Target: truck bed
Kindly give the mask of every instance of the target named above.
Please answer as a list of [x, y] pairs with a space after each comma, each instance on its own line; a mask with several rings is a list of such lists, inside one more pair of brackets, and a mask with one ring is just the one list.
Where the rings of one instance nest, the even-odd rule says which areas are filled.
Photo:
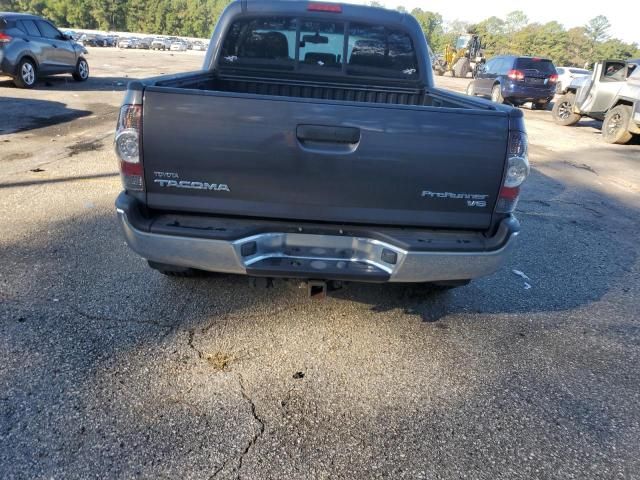
[[253, 94], [339, 101], [452, 108], [483, 109], [492, 110], [496, 108], [487, 102], [444, 92], [437, 89], [429, 90], [406, 87], [393, 87], [370, 84], [356, 84], [340, 82], [329, 83], [325, 81], [321, 83], [311, 81], [241, 75], [223, 75], [211, 72], [183, 74], [167, 77], [151, 84], [161, 87], [218, 92]]

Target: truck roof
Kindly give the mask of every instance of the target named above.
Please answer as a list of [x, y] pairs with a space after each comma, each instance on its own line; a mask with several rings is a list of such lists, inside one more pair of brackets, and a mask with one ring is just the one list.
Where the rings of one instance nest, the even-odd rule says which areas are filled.
[[411, 39], [416, 57], [418, 76], [410, 81], [414, 83], [420, 83], [428, 87], [433, 87], [433, 81], [431, 65], [426, 39], [419, 23], [412, 15], [394, 10], [371, 6], [315, 1], [281, 0], [235, 0], [228, 5], [220, 17], [212, 35], [210, 46], [203, 65], [205, 69], [213, 69], [216, 65], [222, 44], [219, 40], [224, 39], [232, 23], [239, 18], [256, 16], [261, 17], [283, 16], [292, 17], [304, 17], [304, 19], [356, 23], [385, 27], [391, 30], [400, 30], [406, 33]]
[[[271, 13], [275, 9], [279, 12], [313, 14], [313, 13], [325, 16], [332, 13], [348, 18], [354, 18], [369, 22], [373, 20], [379, 20], [383, 23], [402, 23], [407, 17], [413, 20], [411, 15], [394, 10], [379, 7], [342, 3], [315, 1], [283, 0], [234, 0], [246, 6], [244, 11], [251, 12], [267, 11]], [[312, 10], [315, 6], [316, 10]]]
[[41, 19], [42, 17], [28, 13], [8, 12], [0, 12], [0, 18], [15, 19]]

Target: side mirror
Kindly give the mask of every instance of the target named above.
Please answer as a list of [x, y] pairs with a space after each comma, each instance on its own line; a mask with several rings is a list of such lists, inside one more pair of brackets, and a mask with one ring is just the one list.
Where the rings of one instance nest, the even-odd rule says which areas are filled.
[[73, 38], [71, 34], [69, 33], [62, 33], [62, 39], [65, 40], [72, 40]]

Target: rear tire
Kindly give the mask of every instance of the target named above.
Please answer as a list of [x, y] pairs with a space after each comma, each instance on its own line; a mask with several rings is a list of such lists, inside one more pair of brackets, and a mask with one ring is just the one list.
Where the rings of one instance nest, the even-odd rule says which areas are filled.
[[547, 104], [546, 102], [532, 102], [531, 105], [531, 109], [534, 110], [546, 110]]
[[153, 269], [167, 276], [185, 278], [189, 278], [193, 277], [202, 276], [204, 272], [199, 270], [187, 267], [183, 267], [160, 263], [148, 260], [148, 265]]
[[468, 85], [466, 89], [466, 94], [469, 96], [474, 96], [476, 95], [474, 81], [471, 81]]
[[570, 126], [575, 124], [580, 120], [581, 116], [573, 111], [573, 109], [575, 102], [575, 94], [571, 93], [567, 93], [556, 100], [552, 109], [552, 116], [555, 123], [565, 126]]
[[29, 89], [34, 87], [36, 83], [37, 79], [37, 69], [35, 63], [29, 59], [24, 59], [19, 62], [17, 70], [16, 75], [13, 80], [14, 84], [19, 88]]
[[458, 60], [453, 66], [453, 71], [456, 77], [465, 78], [471, 69], [470, 68], [470, 63], [468, 58], [464, 57]]
[[80, 58], [77, 63], [75, 72], [72, 75], [74, 79], [79, 82], [86, 81], [89, 77], [89, 67], [88, 63], [84, 58]]
[[632, 113], [631, 107], [627, 105], [619, 105], [608, 111], [603, 122], [602, 129], [603, 138], [607, 143], [618, 144], [627, 144], [634, 136], [628, 131], [627, 127], [630, 121]]
[[503, 104], [505, 101], [502, 95], [501, 90], [501, 85], [497, 84], [493, 86], [491, 94], [491, 100], [497, 103]]

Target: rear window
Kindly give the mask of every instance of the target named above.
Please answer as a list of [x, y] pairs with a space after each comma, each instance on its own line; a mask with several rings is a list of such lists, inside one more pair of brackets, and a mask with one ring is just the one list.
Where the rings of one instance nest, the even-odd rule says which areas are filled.
[[519, 70], [536, 70], [541, 73], [556, 74], [555, 68], [551, 60], [534, 58], [518, 58], [516, 61], [515, 68]]
[[15, 29], [19, 29], [19, 25], [18, 24], [15, 20], [11, 19], [6, 19], [0, 18], [0, 31], [7, 31]]
[[39, 37], [42, 35], [41, 34], [33, 20], [20, 20], [19, 23], [21, 30], [26, 31], [24, 32], [31, 36]]
[[235, 21], [230, 28], [224, 41], [220, 61], [220, 65], [262, 67], [266, 69], [282, 69], [293, 70], [295, 60], [295, 43], [297, 28], [297, 19], [289, 18], [258, 18]]
[[326, 69], [341, 70], [343, 61], [344, 31], [344, 24], [339, 22], [300, 20], [300, 34], [299, 57], [301, 63], [308, 67], [311, 67], [319, 70]]
[[348, 49], [348, 73], [356, 75], [377, 75], [397, 77], [417, 77], [417, 61], [414, 49], [410, 38], [406, 33], [389, 29], [385, 27], [365, 24], [355, 24], [351, 23], [349, 28]]
[[271, 70], [309, 71], [318, 74], [365, 76], [410, 79], [418, 79], [417, 60], [411, 38], [404, 32], [369, 24], [351, 23], [347, 31], [345, 22], [288, 17], [261, 17], [238, 20], [232, 24], [225, 38], [219, 63], [219, 67], [247, 67], [252, 69]]

